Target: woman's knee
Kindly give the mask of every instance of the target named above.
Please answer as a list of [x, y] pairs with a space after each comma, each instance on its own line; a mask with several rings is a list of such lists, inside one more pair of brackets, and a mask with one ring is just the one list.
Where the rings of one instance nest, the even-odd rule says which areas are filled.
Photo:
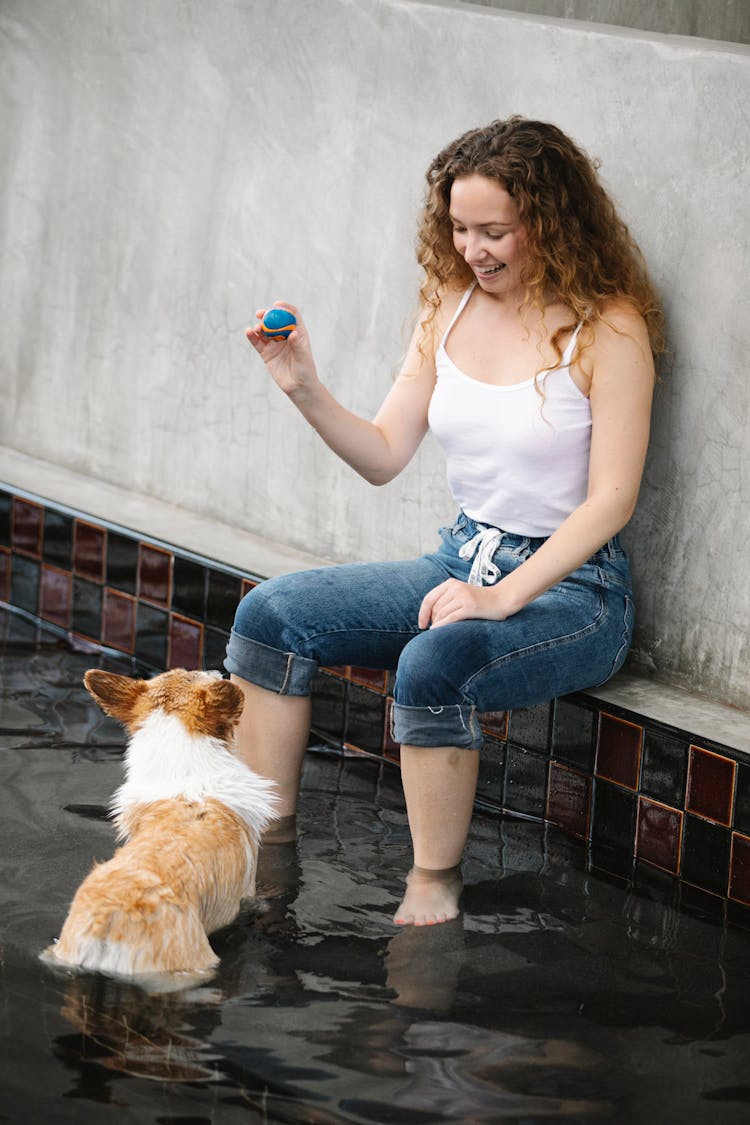
[[288, 575], [263, 581], [248, 592], [240, 602], [235, 612], [234, 631], [244, 637], [274, 648], [290, 650], [296, 647], [289, 641], [298, 631], [296, 622], [300, 598], [296, 575]]
[[398, 662], [394, 692], [395, 702], [407, 707], [438, 707], [466, 702], [460, 685], [467, 671], [457, 666], [449, 645], [443, 644], [442, 630], [428, 630], [413, 638], [404, 648]]

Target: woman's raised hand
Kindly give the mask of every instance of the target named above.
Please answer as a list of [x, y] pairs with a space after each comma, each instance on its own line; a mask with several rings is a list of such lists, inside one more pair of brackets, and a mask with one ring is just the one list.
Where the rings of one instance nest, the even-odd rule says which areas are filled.
[[308, 333], [297, 308], [283, 302], [275, 302], [272, 307], [286, 310], [294, 315], [297, 323], [288, 337], [267, 338], [261, 330], [261, 322], [268, 309], [256, 310], [257, 323], [246, 331], [247, 338], [262, 359], [274, 380], [283, 392], [292, 398], [319, 382], [311, 351]]

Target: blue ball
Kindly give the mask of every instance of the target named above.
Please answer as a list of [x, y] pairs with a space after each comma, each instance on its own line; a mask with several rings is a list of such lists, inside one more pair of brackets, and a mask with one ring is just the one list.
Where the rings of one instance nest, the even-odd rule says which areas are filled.
[[263, 335], [268, 338], [287, 338], [296, 326], [296, 317], [288, 311], [283, 309], [273, 308], [267, 311], [261, 323], [260, 329]]

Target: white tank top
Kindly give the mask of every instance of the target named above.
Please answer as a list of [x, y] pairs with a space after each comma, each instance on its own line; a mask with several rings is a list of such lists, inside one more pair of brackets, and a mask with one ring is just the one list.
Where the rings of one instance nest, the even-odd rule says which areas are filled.
[[533, 378], [506, 387], [485, 383], [464, 374], [452, 361], [445, 350], [447, 338], [476, 286], [465, 292], [436, 352], [437, 383], [429, 406], [429, 424], [446, 456], [448, 481], [455, 503], [474, 521], [530, 537], [547, 537], [586, 499], [591, 429], [590, 402], [570, 377], [570, 364], [581, 324], [577, 327], [565, 349], [559, 366], [538, 377], [539, 390]]

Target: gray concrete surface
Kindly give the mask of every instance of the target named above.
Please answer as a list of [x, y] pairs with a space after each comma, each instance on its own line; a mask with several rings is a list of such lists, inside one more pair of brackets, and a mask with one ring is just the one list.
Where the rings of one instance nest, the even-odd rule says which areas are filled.
[[430, 440], [403, 477], [375, 491], [336, 461], [267, 379], [242, 334], [257, 305], [283, 297], [303, 306], [324, 380], [351, 409], [371, 415], [386, 391], [408, 333], [418, 279], [412, 245], [425, 167], [438, 147], [467, 127], [515, 112], [555, 121], [602, 161], [602, 174], [647, 254], [669, 313], [671, 352], [655, 408], [654, 435], [640, 509], [629, 531], [641, 611], [633, 664], [668, 682], [749, 708], [750, 604], [747, 535], [750, 499], [747, 355], [747, 117], [750, 53], [746, 48], [418, 0], [285, 0], [121, 2], [5, 0], [0, 10], [0, 298], [4, 315], [0, 342], [0, 444], [313, 555], [342, 560], [410, 555], [435, 543], [435, 526], [453, 516], [441, 459]]

